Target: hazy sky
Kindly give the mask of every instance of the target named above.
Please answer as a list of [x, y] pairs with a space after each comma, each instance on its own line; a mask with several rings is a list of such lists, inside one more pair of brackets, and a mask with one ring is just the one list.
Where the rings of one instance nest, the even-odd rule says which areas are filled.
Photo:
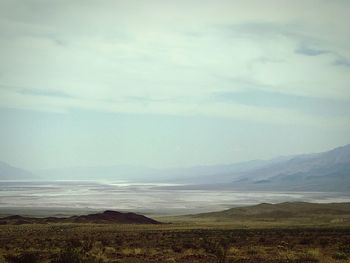
[[306, 152], [317, 152], [350, 143], [350, 1], [344, 0], [209, 1], [203, 0], [170, 1], [162, 0], [157, 1], [23, 0], [0, 0], [0, 160], [25, 168], [46, 168], [50, 167], [121, 164], [144, 165], [156, 167], [183, 166], [232, 162]]

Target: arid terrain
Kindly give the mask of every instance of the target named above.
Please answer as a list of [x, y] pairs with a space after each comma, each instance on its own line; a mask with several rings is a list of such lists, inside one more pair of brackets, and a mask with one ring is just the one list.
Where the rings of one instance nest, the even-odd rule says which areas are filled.
[[[94, 214], [92, 223], [86, 220], [78, 222], [19, 222], [14, 219], [0, 225], [0, 262], [54, 262], [58, 263], [93, 262], [225, 262], [296, 262], [350, 262], [350, 211], [346, 210], [349, 204], [326, 204], [322, 205], [303, 203], [286, 203], [277, 205], [265, 204], [228, 210], [222, 212], [187, 216], [155, 218], [163, 224], [146, 224], [116, 223], [103, 221], [99, 222], [99, 216], [105, 217], [104, 213]], [[258, 211], [269, 211], [261, 216]], [[296, 208], [303, 212], [297, 213]], [[289, 213], [282, 213], [287, 209]]]

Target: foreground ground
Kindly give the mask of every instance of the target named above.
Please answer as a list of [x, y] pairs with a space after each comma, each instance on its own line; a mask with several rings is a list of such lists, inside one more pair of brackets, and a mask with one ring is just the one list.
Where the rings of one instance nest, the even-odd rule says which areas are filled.
[[289, 228], [285, 227], [241, 228], [232, 225], [218, 224], [199, 225], [183, 224], [179, 222], [174, 224], [152, 225], [74, 224], [56, 224], [0, 225], [0, 262], [65, 262], [69, 263], [84, 262], [215, 262], [319, 262], [350, 262], [350, 227], [346, 226], [322, 227], [298, 226]]
[[117, 263], [160, 262], [243, 263], [253, 262], [260, 263], [290, 263], [315, 262], [326, 263], [339, 262], [350, 263], [350, 203], [316, 204], [297, 202], [296, 203], [262, 204], [246, 207], [240, 207], [212, 213], [182, 216], [154, 218], [163, 224], [156, 224], [148, 218], [130, 213], [125, 214], [111, 211], [83, 216], [65, 218], [29, 218], [14, 216], [0, 220], [0, 262], [19, 263], [51, 262], [56, 263], [96, 263], [113, 262]]

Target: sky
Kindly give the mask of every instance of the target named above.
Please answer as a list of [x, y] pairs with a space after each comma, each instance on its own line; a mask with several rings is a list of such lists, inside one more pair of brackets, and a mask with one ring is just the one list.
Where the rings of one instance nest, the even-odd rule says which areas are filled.
[[77, 166], [97, 166], [122, 164], [163, 168], [238, 162], [255, 159], [267, 159], [278, 156], [323, 151], [350, 143], [350, 1], [344, 0], [264, 0], [211, 1], [205, 0], [168, 1], [68, 0], [0, 0], [0, 159], [15, 166], [31, 169]]

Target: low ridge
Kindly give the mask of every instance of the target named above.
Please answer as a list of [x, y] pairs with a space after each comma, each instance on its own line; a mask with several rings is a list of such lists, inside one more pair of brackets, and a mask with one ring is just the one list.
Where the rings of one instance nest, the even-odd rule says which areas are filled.
[[276, 204], [262, 203], [257, 205], [241, 207], [237, 207], [222, 211], [192, 215], [195, 218], [206, 218], [229, 219], [247, 219], [251, 220], [268, 218], [277, 219], [302, 218], [340, 218], [347, 221], [350, 220], [350, 203], [319, 203], [297, 202], [285, 202]]
[[107, 210], [102, 213], [91, 214], [78, 216], [64, 217], [46, 217], [44, 218], [26, 217], [18, 215], [14, 215], [2, 218], [0, 218], [0, 224], [22, 224], [43, 223], [41, 224], [50, 223], [86, 223], [107, 224], [105, 223], [114, 224], [160, 224], [160, 222], [142, 215], [134, 213], [128, 212], [125, 213], [111, 210]]

